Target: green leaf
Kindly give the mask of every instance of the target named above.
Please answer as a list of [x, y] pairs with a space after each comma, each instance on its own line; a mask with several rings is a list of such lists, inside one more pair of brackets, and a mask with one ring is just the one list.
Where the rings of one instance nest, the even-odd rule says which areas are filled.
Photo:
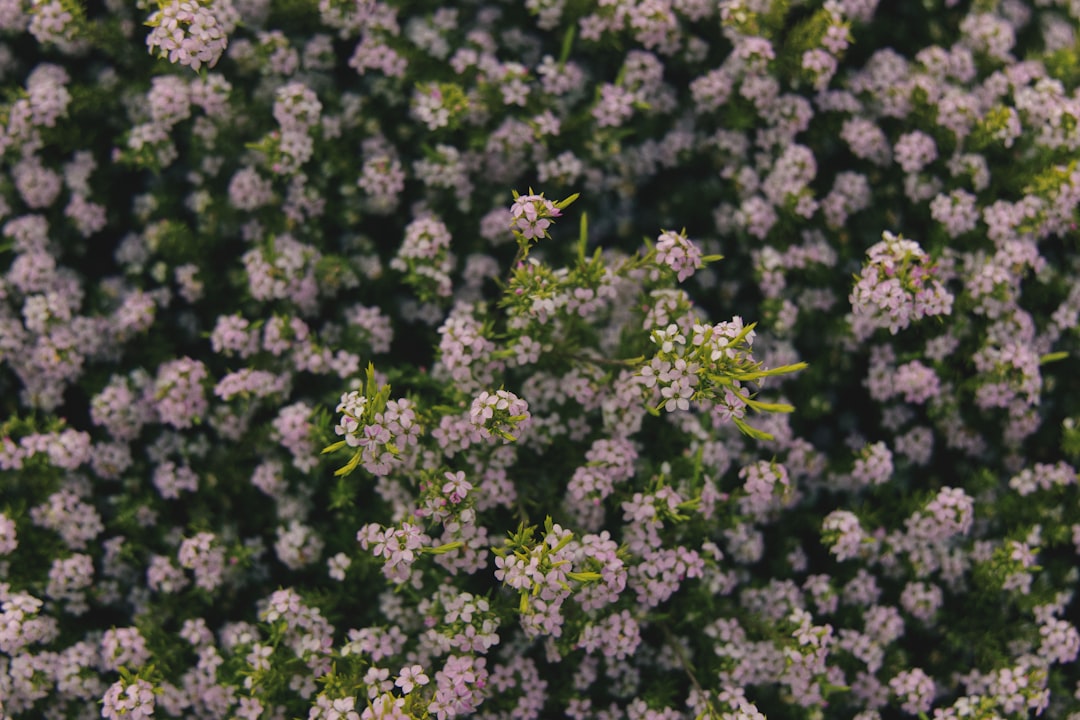
[[583, 212], [579, 226], [578, 257], [579, 263], [584, 264], [586, 256], [588, 229], [587, 218], [587, 214]]
[[739, 395], [740, 398], [750, 407], [761, 412], [786, 413], [790, 413], [794, 411], [794, 406], [786, 403], [771, 403], [758, 401], [752, 398]]
[[558, 63], [561, 70], [564, 67], [569, 57], [575, 37], [576, 25], [570, 24], [563, 36], [561, 48]]
[[374, 368], [373, 363], [369, 362], [366, 371], [366, 381], [365, 394], [369, 399], [374, 397], [377, 392]]
[[435, 547], [426, 547], [421, 549], [421, 553], [435, 555], [444, 554], [464, 547], [464, 543], [461, 541], [455, 541]]
[[805, 369], [808, 365], [803, 362], [787, 365], [765, 370], [760, 370], [740, 371], [734, 370], [730, 372], [731, 377], [736, 380], [745, 381], [756, 380], [767, 377], [795, 372]]
[[732, 419], [735, 425], [747, 436], [760, 441], [770, 441], [775, 439], [773, 435], [764, 431], [754, 428], [741, 419], [733, 416]]
[[346, 465], [335, 471], [334, 475], [337, 477], [343, 477], [353, 472], [358, 466], [362, 455], [361, 451], [357, 451]]
[[570, 579], [581, 583], [594, 582], [598, 581], [602, 579], [602, 575], [599, 573], [591, 571], [575, 572], [572, 571], [567, 573], [567, 577]]
[[575, 193], [558, 202], [554, 203], [555, 207], [561, 210], [566, 208], [574, 202], [580, 197], [580, 193]]
[[1064, 351], [1058, 351], [1060, 352], [1049, 353], [1041, 356], [1038, 364], [1043, 365], [1059, 361], [1069, 357], [1069, 353]]
[[346, 446], [347, 442], [344, 440], [330, 444], [321, 451], [321, 454], [326, 454], [334, 452]]

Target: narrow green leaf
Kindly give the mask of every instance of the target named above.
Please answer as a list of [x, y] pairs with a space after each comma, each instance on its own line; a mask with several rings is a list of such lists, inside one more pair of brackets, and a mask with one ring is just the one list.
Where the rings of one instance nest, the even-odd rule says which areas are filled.
[[1065, 351], [1056, 352], [1050, 353], [1040, 356], [1039, 364], [1043, 365], [1059, 361], [1068, 358], [1069, 353]]
[[334, 475], [337, 477], [343, 477], [353, 472], [358, 467], [361, 457], [361, 452], [357, 451], [346, 465], [335, 471]]
[[554, 204], [557, 208], [561, 210], [566, 208], [574, 202], [580, 197], [580, 193], [575, 193], [562, 200], [555, 203]]
[[455, 541], [435, 547], [423, 548], [420, 551], [425, 554], [440, 555], [459, 549], [465, 545], [462, 541]]
[[576, 28], [576, 24], [570, 24], [563, 37], [558, 63], [560, 69], [564, 67], [569, 57], [575, 37]]
[[344, 440], [330, 444], [322, 450], [322, 454], [326, 454], [334, 452], [344, 447], [348, 443]]
[[370, 361], [366, 371], [366, 376], [365, 395], [370, 399], [376, 395], [377, 391], [375, 378], [374, 365]]
[[757, 440], [767, 441], [775, 439], [773, 435], [764, 431], [754, 428], [741, 419], [733, 416], [732, 419], [735, 425], [747, 436]]
[[761, 412], [786, 413], [790, 413], [794, 411], [794, 406], [786, 403], [771, 403], [759, 401], [752, 398], [740, 396], [745, 403], [752, 408]]
[[602, 579], [602, 575], [596, 572], [589, 571], [577, 572], [567, 572], [568, 578], [577, 582], [584, 583], [598, 581]]
[[586, 256], [587, 242], [588, 233], [587, 232], [587, 214], [583, 212], [579, 226], [578, 255], [579, 263], [584, 264]]

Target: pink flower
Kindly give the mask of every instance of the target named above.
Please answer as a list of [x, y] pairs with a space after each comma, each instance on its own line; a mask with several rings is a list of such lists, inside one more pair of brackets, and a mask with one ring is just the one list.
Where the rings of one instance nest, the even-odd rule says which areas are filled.
[[413, 665], [404, 667], [400, 670], [399, 675], [394, 684], [401, 689], [403, 693], [407, 694], [411, 692], [414, 687], [427, 685], [430, 681], [420, 665], [415, 664]]

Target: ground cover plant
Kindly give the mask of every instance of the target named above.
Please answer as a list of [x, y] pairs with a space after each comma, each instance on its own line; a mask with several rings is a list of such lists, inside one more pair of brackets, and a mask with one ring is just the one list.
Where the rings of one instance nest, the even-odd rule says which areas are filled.
[[803, 0], [385, 0], [0, 0], [0, 718], [482, 719], [1080, 718], [1079, 618], [1080, 306], [1080, 5], [1074, 0]]

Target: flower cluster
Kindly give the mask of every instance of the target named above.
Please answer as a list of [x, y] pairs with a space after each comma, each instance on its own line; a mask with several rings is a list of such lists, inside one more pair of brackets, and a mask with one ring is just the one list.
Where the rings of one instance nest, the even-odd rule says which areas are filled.
[[499, 437], [508, 442], [516, 441], [517, 437], [513, 433], [527, 428], [531, 417], [528, 408], [528, 403], [509, 391], [501, 389], [493, 393], [484, 390], [472, 403], [470, 410], [470, 421], [485, 437]]
[[952, 311], [953, 297], [935, 275], [935, 269], [927, 255], [917, 243], [885, 231], [881, 241], [867, 250], [867, 262], [849, 298], [853, 309], [852, 328], [857, 338], [866, 339], [875, 329], [882, 328], [893, 334], [924, 317], [947, 315]]
[[574, 570], [574, 560], [577, 550], [572, 532], [552, 522], [550, 517], [546, 520], [542, 537], [534, 540], [534, 527], [524, 527], [508, 538], [503, 548], [495, 548], [495, 578], [519, 595], [520, 623], [527, 637], [549, 636], [561, 638], [564, 619], [562, 610], [564, 603], [573, 593], [572, 583], [577, 585], [600, 581], [601, 575], [592, 571]]
[[150, 15], [145, 23], [153, 29], [145, 41], [151, 53], [167, 58], [169, 62], [191, 67], [196, 72], [203, 66], [215, 67], [228, 45], [228, 37], [234, 30], [241, 16], [228, 0], [216, 0], [212, 3], [201, 0], [173, 0], [159, 2], [160, 7]]
[[510, 211], [511, 221], [511, 230], [525, 242], [537, 240], [549, 236], [548, 229], [552, 224], [551, 218], [561, 217], [563, 207], [573, 201], [572, 197], [557, 204], [537, 194], [519, 195], [515, 194], [515, 201]]
[[693, 275], [695, 271], [703, 266], [703, 257], [699, 249], [682, 233], [667, 231], [661, 234], [656, 243], [655, 251], [657, 263], [667, 266], [677, 274], [678, 281], [682, 282]]
[[[768, 434], [753, 429], [743, 418], [747, 409], [771, 412], [791, 412], [791, 405], [755, 400], [746, 386], [760, 384], [765, 378], [797, 371], [805, 367], [805, 363], [795, 363], [767, 369], [753, 357], [754, 325], [744, 325], [742, 318], [736, 315], [732, 320], [710, 325], [694, 321], [688, 328], [672, 323], [661, 329], [652, 330], [649, 337], [658, 350], [639, 370], [640, 382], [646, 394], [655, 405], [654, 413], [662, 409], [670, 412], [691, 410], [691, 402], [702, 405], [704, 410], [730, 421], [746, 433], [764, 437]], [[691, 315], [687, 320], [698, 320]]]
[[451, 279], [449, 274], [454, 268], [455, 260], [449, 252], [451, 237], [445, 225], [435, 218], [421, 218], [412, 222], [406, 229], [405, 237], [396, 255], [390, 264], [393, 269], [407, 273], [405, 281], [416, 286], [420, 299], [428, 301], [438, 297], [445, 298], [451, 294]]
[[119, 681], [113, 684], [104, 695], [101, 716], [110, 720], [140, 720], [154, 716], [155, 704], [155, 697], [153, 687], [147, 680], [139, 679], [127, 685]]
[[335, 411], [341, 414], [340, 422], [333, 428], [336, 435], [345, 437], [332, 448], [342, 447], [355, 448], [354, 454], [347, 464], [339, 470], [339, 474], [346, 474], [359, 465], [375, 476], [386, 475], [403, 462], [403, 455], [415, 442], [420, 430], [413, 402], [407, 399], [389, 400], [390, 386], [384, 385], [376, 392], [374, 369], [369, 367], [366, 395], [358, 391], [344, 393]]

